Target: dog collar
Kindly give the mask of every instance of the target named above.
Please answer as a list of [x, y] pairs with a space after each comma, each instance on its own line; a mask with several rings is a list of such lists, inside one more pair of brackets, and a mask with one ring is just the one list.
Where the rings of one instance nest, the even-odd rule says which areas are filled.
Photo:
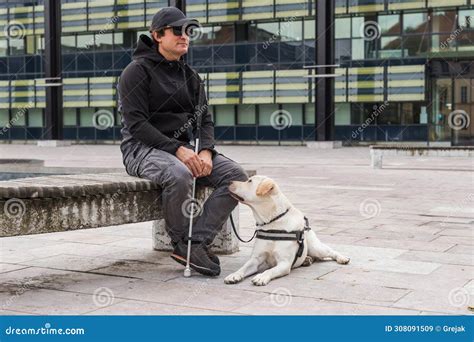
[[289, 208], [287, 209], [286, 210], [286, 211], [278, 215], [269, 221], [267, 222], [261, 223], [263, 224], [256, 223], [256, 226], [263, 226], [271, 223], [277, 220], [282, 217], [286, 214], [287, 214], [290, 208]]

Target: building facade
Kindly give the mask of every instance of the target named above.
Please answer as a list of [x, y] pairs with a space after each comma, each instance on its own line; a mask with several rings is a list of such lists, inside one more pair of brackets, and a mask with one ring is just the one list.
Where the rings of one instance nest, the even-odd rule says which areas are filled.
[[[327, 48], [333, 50], [335, 66], [329, 74], [316, 76], [317, 33], [318, 0], [272, 0], [250, 1], [187, 0], [183, 2], [187, 15], [198, 19], [203, 27], [193, 38], [187, 60], [206, 80], [209, 100], [214, 117], [216, 138], [222, 141], [280, 141], [303, 142], [317, 139], [316, 87], [323, 77], [334, 77], [332, 93], [334, 112], [328, 113], [333, 125], [333, 139], [350, 144], [379, 141], [403, 142], [408, 141], [444, 142], [459, 145], [474, 144], [474, 5], [471, 0], [333, 0], [333, 38]], [[98, 1], [62, 0], [61, 5], [61, 51], [62, 57], [63, 139], [104, 142], [120, 140], [120, 117], [116, 105], [116, 84], [121, 72], [131, 60], [133, 50], [139, 34], [148, 34], [147, 27], [152, 17], [160, 8], [175, 4], [165, 0], [102, 0]], [[45, 17], [43, 0], [4, 0], [0, 6], [0, 134], [0, 140], [41, 140], [48, 130], [45, 118]]]

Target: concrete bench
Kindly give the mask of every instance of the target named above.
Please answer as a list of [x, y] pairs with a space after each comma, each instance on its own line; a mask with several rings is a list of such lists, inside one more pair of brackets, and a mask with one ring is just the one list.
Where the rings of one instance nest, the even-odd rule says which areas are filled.
[[[19, 179], [0, 182], [0, 237], [55, 232], [82, 229], [141, 222], [152, 221], [153, 248], [157, 250], [171, 250], [170, 241], [165, 229], [165, 224], [161, 208], [161, 189], [157, 184], [147, 180], [130, 176], [125, 173], [99, 173], [92, 174], [58, 175]], [[215, 252], [229, 254], [238, 251], [238, 241], [233, 233], [229, 218], [214, 241], [212, 248]], [[214, 189], [203, 187], [197, 187], [197, 198], [202, 204]], [[237, 230], [239, 219], [239, 205], [232, 213]], [[250, 177], [256, 171], [247, 171]]]
[[457, 147], [429, 147], [407, 146], [390, 146], [387, 145], [383, 146], [370, 146], [371, 164], [372, 168], [382, 169], [383, 156], [412, 156], [416, 157], [421, 156], [456, 157], [470, 157], [474, 156], [474, 147], [463, 146]]

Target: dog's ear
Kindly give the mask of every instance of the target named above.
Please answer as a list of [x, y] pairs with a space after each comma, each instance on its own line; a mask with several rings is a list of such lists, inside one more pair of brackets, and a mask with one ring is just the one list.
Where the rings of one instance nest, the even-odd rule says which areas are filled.
[[274, 189], [275, 185], [272, 179], [265, 179], [259, 184], [256, 190], [256, 195], [259, 196], [264, 196], [270, 194], [273, 189]]

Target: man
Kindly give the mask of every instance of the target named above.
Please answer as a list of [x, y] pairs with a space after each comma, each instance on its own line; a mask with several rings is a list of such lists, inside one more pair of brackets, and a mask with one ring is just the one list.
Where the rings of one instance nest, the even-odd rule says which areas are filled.
[[187, 18], [178, 8], [168, 7], [160, 10], [153, 18], [150, 28], [151, 38], [146, 35], [141, 35], [131, 63], [123, 71], [118, 85], [119, 101], [119, 110], [122, 116], [122, 140], [121, 147], [124, 165], [128, 174], [148, 179], [160, 185], [162, 189], [162, 204], [168, 232], [174, 247], [171, 257], [181, 264], [186, 265], [189, 217], [186, 213], [191, 194], [193, 176], [197, 178], [197, 184], [215, 187], [215, 189], [204, 205], [193, 226], [192, 246], [190, 258], [191, 266], [194, 270], [205, 275], [216, 276], [220, 274], [219, 258], [209, 251], [209, 246], [237, 203], [228, 193], [228, 184], [234, 180], [246, 181], [248, 177], [244, 170], [235, 162], [214, 149], [214, 126], [211, 113], [207, 111], [207, 104], [200, 109], [202, 119], [199, 152], [195, 153], [194, 148], [190, 143], [196, 130], [196, 121], [195, 109], [198, 103], [198, 96], [201, 79], [198, 74], [183, 61], [182, 56], [188, 52], [189, 38], [184, 28], [198, 25], [197, 20]]

